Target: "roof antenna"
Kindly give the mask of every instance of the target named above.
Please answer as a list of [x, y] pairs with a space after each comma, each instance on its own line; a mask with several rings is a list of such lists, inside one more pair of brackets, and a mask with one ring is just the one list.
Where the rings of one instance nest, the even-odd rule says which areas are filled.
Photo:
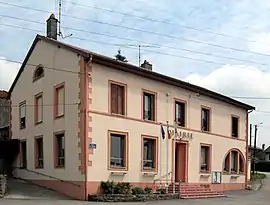
[[61, 30], [62, 30], [61, 28], [61, 24], [62, 10], [63, 0], [57, 0], [58, 2], [57, 1], [58, 5], [58, 16], [59, 28], [58, 35], [63, 39], [67, 38], [73, 35], [74, 34], [70, 34], [66, 36], [64, 36]]

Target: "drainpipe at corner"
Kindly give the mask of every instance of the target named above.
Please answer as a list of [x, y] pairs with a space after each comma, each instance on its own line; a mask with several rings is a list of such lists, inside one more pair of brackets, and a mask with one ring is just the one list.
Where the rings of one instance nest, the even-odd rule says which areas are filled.
[[88, 146], [88, 140], [89, 118], [88, 116], [89, 112], [89, 70], [88, 70], [92, 61], [92, 55], [90, 55], [89, 60], [85, 61], [84, 62], [84, 92], [85, 90], [84, 96], [85, 94], [85, 99], [84, 105], [85, 103], [84, 112], [84, 143], [85, 148], [84, 157], [85, 163], [84, 161], [85, 167], [85, 200], [88, 201], [88, 176], [87, 178], [88, 172], [88, 163], [89, 159]]
[[246, 164], [245, 164], [246, 166], [245, 171], [246, 169], [245, 174], [245, 188], [247, 188], [248, 182], [248, 138], [249, 122], [249, 114], [255, 110], [253, 109], [248, 111], [247, 110], [246, 117]]

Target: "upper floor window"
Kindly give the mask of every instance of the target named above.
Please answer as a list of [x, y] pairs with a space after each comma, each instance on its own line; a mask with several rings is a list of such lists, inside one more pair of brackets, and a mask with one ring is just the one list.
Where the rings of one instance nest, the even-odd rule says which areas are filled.
[[110, 158], [109, 156], [110, 162], [109, 167], [112, 168], [118, 168], [127, 169], [127, 160], [128, 156], [127, 145], [128, 147], [127, 138], [127, 134], [125, 133], [110, 133], [109, 138], [109, 146], [110, 152], [109, 150]]
[[203, 107], [201, 111], [201, 124], [202, 128], [201, 126], [202, 131], [210, 131], [210, 110], [209, 108], [205, 108]]
[[65, 88], [64, 83], [62, 83], [56, 86], [55, 87], [55, 100], [54, 98], [55, 102], [54, 114], [55, 118], [56, 118], [64, 116], [65, 108]]
[[175, 121], [178, 126], [185, 127], [186, 125], [186, 119], [185, 121], [186, 115], [186, 103], [181, 101], [175, 101]]
[[42, 65], [38, 65], [40, 66], [37, 66], [34, 72], [33, 77], [33, 82], [43, 77], [44, 75], [44, 69]]
[[19, 108], [20, 124], [20, 129], [22, 129], [26, 128], [26, 103], [25, 101], [19, 104]]
[[40, 94], [35, 95], [35, 108], [34, 113], [35, 111], [34, 115], [35, 113], [35, 124], [41, 123], [43, 120], [43, 97], [42, 93], [38, 93]]
[[239, 134], [239, 118], [238, 117], [234, 117], [233, 115], [232, 120], [232, 137], [236, 137], [237, 138]]
[[157, 140], [156, 138], [148, 137], [143, 137], [143, 154], [142, 152], [143, 158], [143, 170], [150, 170], [157, 169]]
[[125, 106], [126, 100], [126, 86], [121, 84], [114, 83], [110, 83], [110, 90], [111, 88], [110, 95], [110, 110], [112, 114], [126, 115], [126, 104]]
[[143, 92], [143, 119], [146, 120], [152, 121], [156, 121], [156, 94], [147, 92]]

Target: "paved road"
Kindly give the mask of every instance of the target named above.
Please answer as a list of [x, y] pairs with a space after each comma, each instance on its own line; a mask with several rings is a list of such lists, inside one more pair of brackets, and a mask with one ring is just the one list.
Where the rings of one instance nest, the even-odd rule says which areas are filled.
[[[178, 204], [185, 205], [269, 205], [270, 195], [270, 174], [265, 181], [263, 186], [260, 190], [256, 192], [250, 191], [239, 191], [228, 193], [227, 197], [223, 198], [209, 199], [182, 200], [158, 201], [148, 202], [134, 203], [110, 203], [110, 205], [119, 205], [117, 204], [126, 205], [180, 205]], [[35, 204], [42, 205], [82, 205], [86, 204], [91, 205], [93, 204], [108, 205], [108, 203], [96, 203], [75, 201], [71, 200], [67, 200], [57, 199], [53, 198], [53, 199], [30, 200], [14, 199], [4, 199], [0, 200], [0, 205], [37, 205]]]

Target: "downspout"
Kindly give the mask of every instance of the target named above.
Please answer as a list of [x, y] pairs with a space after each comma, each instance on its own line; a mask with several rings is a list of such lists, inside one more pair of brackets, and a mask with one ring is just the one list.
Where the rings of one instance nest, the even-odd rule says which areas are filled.
[[88, 137], [89, 121], [89, 116], [88, 118], [89, 112], [89, 73], [88, 68], [89, 68], [92, 61], [92, 55], [90, 55], [90, 57], [84, 65], [84, 88], [85, 94], [84, 92], [85, 97], [84, 102], [84, 143], [85, 150], [84, 155], [84, 159], [85, 169], [84, 167], [85, 175], [85, 199], [87, 202], [88, 198], [88, 176], [87, 178], [88, 172], [88, 163], [89, 159], [88, 146], [88, 141], [89, 135]]
[[255, 110], [253, 109], [248, 111], [247, 110], [246, 117], [246, 166], [245, 171], [246, 169], [245, 174], [245, 188], [247, 188], [248, 182], [248, 138], [249, 122], [249, 114]]

